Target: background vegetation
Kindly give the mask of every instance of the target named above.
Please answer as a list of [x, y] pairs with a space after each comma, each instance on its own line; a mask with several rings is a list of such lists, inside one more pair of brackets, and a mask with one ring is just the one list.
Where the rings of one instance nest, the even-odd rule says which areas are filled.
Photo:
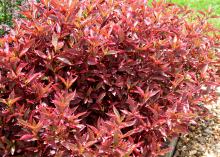
[[[198, 10], [204, 10], [206, 9], [207, 10], [210, 6], [213, 10], [214, 14], [219, 15], [220, 15], [220, 0], [169, 0], [172, 2], [182, 5], [186, 5], [190, 7], [191, 8]], [[210, 21], [217, 26], [219, 29], [220, 27], [220, 19], [214, 19]]]
[[3, 25], [7, 26], [11, 26], [12, 24], [12, 19], [14, 15], [15, 17], [16, 11], [24, 0], [0, 0], [0, 26], [1, 24], [0, 31], [0, 35], [4, 34], [4, 30]]

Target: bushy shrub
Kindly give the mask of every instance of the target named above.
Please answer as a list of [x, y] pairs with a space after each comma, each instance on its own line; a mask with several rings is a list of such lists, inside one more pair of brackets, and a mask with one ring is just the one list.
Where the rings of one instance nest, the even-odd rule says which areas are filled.
[[122, 157], [135, 156], [152, 157], [162, 155], [170, 150], [165, 145], [166, 141], [181, 133], [185, 133], [189, 124], [193, 123], [196, 118], [201, 115], [204, 109], [203, 105], [215, 99], [215, 92], [219, 79], [219, 54], [216, 49], [219, 45], [219, 33], [207, 21], [210, 15], [207, 11], [196, 15], [186, 8], [161, 1], [147, 5], [147, 0], [92, 0], [41, 0], [41, 2], [30, 2], [29, 7], [24, 8], [22, 14], [25, 18], [16, 21], [14, 29], [10, 33], [0, 40], [1, 45], [0, 54], [0, 98], [1, 103], [0, 122], [0, 154], [4, 156], [17, 155], [27, 156], [86, 157]]

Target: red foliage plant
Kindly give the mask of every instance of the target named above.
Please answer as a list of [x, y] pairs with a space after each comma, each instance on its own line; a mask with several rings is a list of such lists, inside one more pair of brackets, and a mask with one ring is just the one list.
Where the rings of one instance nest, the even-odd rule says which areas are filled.
[[216, 99], [215, 89], [218, 85], [219, 77], [219, 38], [218, 30], [208, 23], [207, 19], [214, 17], [209, 11], [194, 14], [192, 10], [162, 1], [153, 1], [149, 6], [147, 0], [41, 0], [40, 2], [30, 1], [21, 13], [25, 18], [15, 20], [14, 27], [9, 34], [0, 39], [0, 132], [0, 155], [5, 156], [20, 156], [93, 157], [153, 157], [162, 155], [170, 150], [165, 145], [166, 141], [179, 134], [187, 131], [188, 125], [194, 122], [197, 117], [201, 116], [204, 109], [204, 105]]

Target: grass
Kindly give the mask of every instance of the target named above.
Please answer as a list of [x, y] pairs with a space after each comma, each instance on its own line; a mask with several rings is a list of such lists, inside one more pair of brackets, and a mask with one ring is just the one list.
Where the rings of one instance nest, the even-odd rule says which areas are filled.
[[[182, 5], [186, 5], [191, 8], [193, 9], [200, 10], [206, 10], [210, 7], [212, 8], [215, 15], [219, 15], [220, 17], [220, 0], [169, 0], [172, 2]], [[219, 28], [220, 28], [220, 18], [217, 19], [213, 19], [209, 21], [213, 23], [213, 24]]]
[[[167, 2], [171, 2], [181, 5], [185, 5], [192, 9], [196, 10], [200, 10], [202, 11], [207, 10], [210, 6], [213, 10], [213, 14], [216, 15], [220, 16], [220, 0], [167, 0]], [[214, 24], [216, 27], [220, 28], [220, 18], [216, 19], [213, 19], [209, 21]], [[149, 0], [149, 3], [153, 1], [151, 0]]]

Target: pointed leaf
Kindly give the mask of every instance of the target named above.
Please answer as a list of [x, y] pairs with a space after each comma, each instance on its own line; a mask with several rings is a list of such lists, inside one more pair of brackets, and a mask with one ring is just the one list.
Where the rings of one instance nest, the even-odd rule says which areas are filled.
[[57, 59], [63, 63], [67, 64], [68, 65], [72, 65], [72, 64], [67, 58], [61, 57], [57, 57]]

